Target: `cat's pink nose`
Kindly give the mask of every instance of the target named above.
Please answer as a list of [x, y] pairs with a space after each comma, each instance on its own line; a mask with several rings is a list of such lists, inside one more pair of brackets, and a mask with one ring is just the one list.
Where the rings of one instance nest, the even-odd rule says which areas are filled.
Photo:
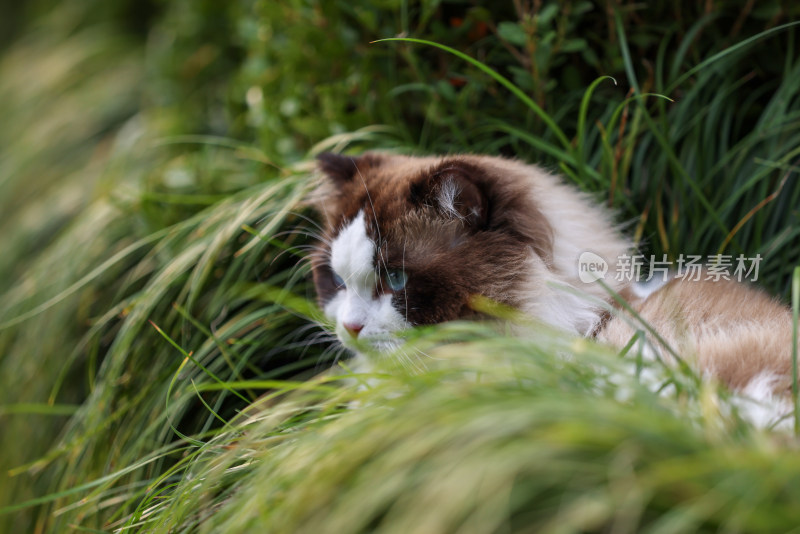
[[344, 323], [343, 325], [345, 329], [352, 337], [356, 338], [362, 329], [363, 331], [364, 326], [363, 324], [355, 323]]

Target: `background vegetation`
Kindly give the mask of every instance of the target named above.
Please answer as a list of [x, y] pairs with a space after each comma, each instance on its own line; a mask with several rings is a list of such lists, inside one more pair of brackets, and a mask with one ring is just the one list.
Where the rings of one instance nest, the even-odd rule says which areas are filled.
[[[543, 163], [613, 207], [648, 254], [762, 254], [760, 283], [788, 303], [792, 267], [800, 263], [800, 61], [797, 42], [800, 7], [793, 2], [463, 1], [159, 1], [41, 0], [22, 4], [4, 1], [0, 35], [0, 451], [0, 532], [222, 531], [441, 532], [445, 531], [786, 532], [799, 525], [796, 442], [783, 433], [759, 432], [740, 420], [726, 395], [687, 376], [660, 369], [668, 389], [662, 396], [640, 387], [621, 359], [602, 348], [541, 331], [535, 341], [516, 339], [475, 324], [417, 331], [413, 369], [389, 368], [385, 382], [364, 390], [317, 375], [339, 356], [314, 308], [302, 254], [313, 226], [299, 200], [312, 185], [311, 156], [320, 150], [497, 153]], [[529, 99], [521, 99], [477, 66], [432, 46], [406, 42], [370, 42], [395, 35], [426, 39], [463, 51], [508, 79]]]

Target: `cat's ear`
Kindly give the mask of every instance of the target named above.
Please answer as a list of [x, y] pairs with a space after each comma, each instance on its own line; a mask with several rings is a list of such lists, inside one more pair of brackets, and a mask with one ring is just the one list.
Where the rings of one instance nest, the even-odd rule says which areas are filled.
[[353, 181], [354, 178], [360, 174], [364, 174], [370, 170], [382, 166], [386, 158], [378, 153], [368, 152], [356, 157], [347, 156], [328, 152], [317, 155], [318, 167], [332, 182], [341, 187]]
[[457, 219], [461, 221], [467, 226], [474, 229], [482, 229], [486, 226], [488, 218], [488, 199], [471, 175], [471, 170], [458, 165], [446, 165], [420, 180], [412, 185], [410, 199], [413, 204], [429, 207], [434, 207], [440, 216], [449, 219]]
[[318, 168], [337, 185], [341, 186], [351, 181], [358, 170], [357, 158], [347, 156], [328, 152], [317, 155]]

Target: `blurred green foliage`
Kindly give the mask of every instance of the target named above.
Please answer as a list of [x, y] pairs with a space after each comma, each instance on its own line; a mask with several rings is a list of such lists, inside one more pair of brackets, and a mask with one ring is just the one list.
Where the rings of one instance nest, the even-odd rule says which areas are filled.
[[[736, 227], [756, 205], [776, 190], [798, 144], [796, 85], [798, 79], [795, 30], [771, 34], [686, 77], [688, 70], [753, 36], [800, 18], [800, 4], [775, 0], [760, 2], [631, 2], [547, 1], [498, 3], [454, 0], [327, 2], [305, 0], [224, 2], [178, 0], [144, 5], [137, 19], [152, 22], [143, 33], [146, 75], [141, 105], [159, 135], [201, 134], [233, 138], [253, 145], [278, 167], [304, 158], [315, 143], [374, 124], [386, 127], [350, 150], [407, 146], [420, 153], [465, 151], [499, 153], [536, 161], [572, 175], [557, 158], [527, 141], [525, 135], [556, 145], [557, 137], [529, 108], [475, 68], [439, 50], [406, 43], [370, 43], [386, 36], [413, 36], [450, 46], [486, 63], [531, 95], [576, 145], [585, 143], [586, 162], [614, 180], [587, 181], [573, 168], [581, 187], [606, 195], [627, 221], [647, 213], [636, 232], [648, 252], [662, 254], [730, 252], [768, 255], [766, 281], [775, 291], [788, 291], [786, 268], [800, 260], [800, 251], [785, 246], [799, 234], [793, 230], [777, 239], [788, 226], [796, 229], [799, 188], [791, 182], [777, 201], [761, 207], [743, 228]], [[620, 130], [607, 132], [590, 125], [605, 124], [627, 96], [658, 93], [673, 99], [671, 103], [651, 99], [629, 102]], [[580, 102], [588, 85], [604, 74], [617, 81], [599, 85], [588, 110], [586, 139], [576, 139]], [[131, 4], [105, 11], [105, 24], [130, 28]], [[614, 149], [613, 162], [601, 155], [604, 136]], [[229, 190], [222, 179], [210, 186], [214, 192]], [[96, 20], [94, 9], [86, 8], [88, 24]]]
[[[689, 67], [743, 39], [800, 17], [800, 6], [791, 2], [652, 2], [644, 5], [631, 2], [550, 1], [494, 3], [471, 0], [394, 0], [317, 2], [312, 0], [214, 2], [210, 0], [86, 2], [41, 0], [25, 4], [9, 3], [3, 23], [17, 30], [4, 35], [21, 39], [20, 29], [41, 27], [43, 18], [56, 17], [63, 32], [100, 26], [146, 46], [147, 84], [142, 108], [154, 111], [165, 133], [205, 133], [256, 141], [267, 154], [283, 163], [304, 157], [310, 146], [332, 135], [372, 124], [389, 124], [401, 140], [431, 151], [474, 144], [473, 138], [463, 139], [464, 132], [491, 117], [499, 117], [534, 134], [549, 135], [521, 103], [509, 98], [474, 68], [454, 60], [445, 53], [407, 45], [369, 44], [376, 39], [394, 36], [415, 36], [450, 46], [488, 63], [535, 97], [536, 102], [558, 118], [567, 132], [574, 126], [571, 114], [587, 86], [600, 75], [613, 76], [621, 86], [601, 89], [607, 98], [618, 98], [633, 85], [632, 73], [642, 92], [655, 91], [680, 98], [671, 84]], [[790, 47], [784, 35], [748, 48], [728, 76], [748, 79], [729, 97], [742, 102], [755, 85], [773, 84], [782, 76]], [[613, 13], [620, 14], [632, 58], [633, 72], [627, 74]], [[743, 109], [742, 126], [753, 124], [769, 95], [763, 94]], [[514, 147], [500, 145], [508, 153]]]
[[[674, 98], [681, 94], [666, 90], [680, 74], [710, 55], [752, 35], [798, 17], [800, 6], [776, 1], [761, 2], [748, 12], [740, 3], [657, 2], [644, 5], [580, 1], [520, 3], [519, 10], [511, 3], [452, 1], [313, 2], [301, 0], [222, 3], [174, 0], [150, 36], [153, 82], [149, 95], [155, 105], [178, 115], [169, 124], [180, 132], [211, 133], [256, 140], [269, 156], [281, 161], [303, 158], [310, 146], [326, 137], [372, 124], [389, 124], [404, 143], [416, 144], [422, 152], [475, 146], [476, 139], [469, 135], [490, 118], [500, 118], [535, 135], [550, 135], [522, 104], [510, 98], [477, 71], [442, 52], [408, 45], [369, 44], [376, 39], [394, 36], [420, 37], [453, 47], [488, 63], [534, 96], [537, 103], [557, 118], [566, 131], [574, 130], [574, 112], [586, 87], [600, 75], [614, 76], [621, 86], [603, 89], [606, 97], [620, 101], [634, 82], [627, 75], [612, 10], [619, 10], [634, 61], [633, 72], [642, 92], [657, 91]], [[749, 76], [746, 84], [730, 95], [731, 100], [742, 100], [755, 86], [781, 78], [786, 57], [773, 51], [787, 49], [785, 35], [747, 50], [729, 77]], [[749, 126], [762, 109], [756, 106], [739, 120]], [[506, 153], [514, 147], [500, 145]]]

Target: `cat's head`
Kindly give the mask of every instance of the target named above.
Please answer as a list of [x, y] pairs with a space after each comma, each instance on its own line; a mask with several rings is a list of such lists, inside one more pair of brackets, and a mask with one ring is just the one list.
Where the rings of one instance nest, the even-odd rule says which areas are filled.
[[516, 307], [528, 278], [528, 260], [532, 255], [549, 264], [552, 253], [552, 232], [549, 222], [530, 201], [530, 185], [499, 169], [495, 158], [472, 156], [420, 158], [370, 153], [356, 158], [324, 153], [317, 159], [325, 178], [316, 195], [316, 205], [323, 217], [325, 233], [312, 259], [313, 274], [320, 304], [327, 316], [336, 322], [337, 335], [346, 346], [353, 346], [356, 339], [381, 349], [396, 346], [395, 332], [410, 326], [438, 323], [476, 314], [471, 305], [476, 294]]

